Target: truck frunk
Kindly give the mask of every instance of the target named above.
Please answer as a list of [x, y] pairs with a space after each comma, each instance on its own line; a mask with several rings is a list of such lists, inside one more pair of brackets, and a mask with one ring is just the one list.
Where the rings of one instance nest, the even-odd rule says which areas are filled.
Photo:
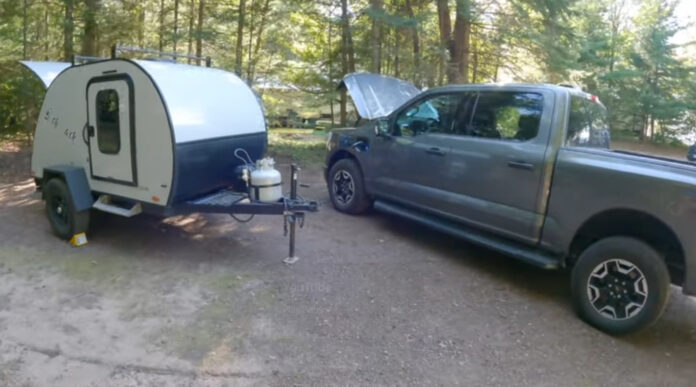
[[663, 313], [671, 284], [681, 286], [685, 294], [696, 295], [696, 241], [693, 237], [696, 215], [696, 167], [689, 163], [610, 149], [609, 129], [604, 106], [596, 97], [574, 88], [552, 85], [526, 84], [502, 84], [449, 86], [422, 91], [400, 80], [369, 74], [350, 74], [343, 80], [363, 121], [355, 128], [334, 131], [327, 142], [326, 177], [332, 203], [340, 211], [357, 214], [372, 206], [377, 210], [401, 216], [546, 269], [570, 268], [572, 272], [572, 294], [579, 316], [595, 326], [610, 333], [624, 333], [647, 327]]

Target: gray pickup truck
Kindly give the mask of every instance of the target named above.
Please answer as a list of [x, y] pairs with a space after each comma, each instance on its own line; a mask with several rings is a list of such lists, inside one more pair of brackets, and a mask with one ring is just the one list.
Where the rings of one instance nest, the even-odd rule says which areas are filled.
[[362, 122], [355, 128], [332, 131], [327, 141], [326, 178], [331, 201], [337, 210], [354, 215], [371, 208], [404, 217], [545, 269], [570, 268], [573, 302], [581, 319], [612, 335], [626, 333], [647, 327], [661, 316], [667, 302], [671, 284], [681, 286], [685, 294], [696, 295], [696, 240], [694, 230], [696, 215], [696, 167], [688, 163], [610, 149], [606, 110], [596, 97], [570, 87], [536, 84], [506, 84], [445, 86], [421, 92], [411, 84], [392, 78], [365, 73], [348, 75], [342, 83], [349, 91]]

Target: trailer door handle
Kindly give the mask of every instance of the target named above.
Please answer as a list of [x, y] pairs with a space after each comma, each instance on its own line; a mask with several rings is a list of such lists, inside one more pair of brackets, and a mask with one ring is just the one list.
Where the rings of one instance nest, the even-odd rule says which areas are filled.
[[533, 168], [533, 164], [524, 161], [516, 160], [511, 160], [513, 161], [508, 161], [508, 166], [512, 168], [527, 170], [532, 170]]
[[90, 125], [87, 126], [87, 131], [88, 137], [94, 137], [95, 133], [95, 129], [94, 126]]
[[427, 148], [426, 153], [439, 156], [444, 156], [445, 154], [445, 152], [439, 148], [437, 147], [432, 147], [428, 149]]

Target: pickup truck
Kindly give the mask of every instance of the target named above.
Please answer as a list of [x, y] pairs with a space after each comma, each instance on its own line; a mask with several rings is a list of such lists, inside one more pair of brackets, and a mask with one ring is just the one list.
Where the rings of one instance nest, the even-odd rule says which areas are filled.
[[693, 234], [696, 216], [696, 168], [693, 164], [610, 149], [610, 140], [605, 108], [596, 97], [575, 88], [543, 84], [499, 84], [455, 85], [435, 88], [422, 92], [407, 82], [370, 73], [349, 74], [340, 85], [346, 87], [362, 120], [353, 128], [334, 130], [328, 137], [325, 175], [332, 204], [338, 211], [356, 215], [371, 208], [405, 218], [546, 269], [570, 269], [573, 304], [580, 318], [609, 334], [623, 334], [645, 328], [657, 320], [666, 306], [671, 284], [680, 286], [686, 295], [696, 295], [696, 239]]

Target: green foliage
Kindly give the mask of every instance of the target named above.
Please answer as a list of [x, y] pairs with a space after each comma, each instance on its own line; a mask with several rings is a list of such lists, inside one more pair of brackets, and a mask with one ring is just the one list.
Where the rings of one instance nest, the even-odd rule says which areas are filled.
[[38, 78], [34, 77], [28, 69], [16, 62], [2, 62], [0, 66], [0, 137], [21, 134], [31, 139], [34, 130], [45, 92], [43, 84]]
[[[340, 95], [335, 88], [344, 75], [343, 53], [353, 53], [356, 71], [378, 70], [384, 74], [411, 80], [419, 86], [434, 87], [445, 82], [452, 49], [442, 39], [438, 2], [430, 0], [350, 0], [346, 19], [341, 18], [341, 0], [246, 0], [240, 58], [236, 58], [237, 36], [241, 0], [97, 0], [97, 55], [107, 56], [113, 43], [125, 44], [193, 54], [200, 43], [203, 56], [212, 56], [214, 66], [233, 70], [238, 60], [243, 64], [239, 75], [263, 96], [269, 116], [283, 116], [289, 109], [304, 117], [338, 114]], [[674, 36], [682, 30], [674, 14], [676, 4], [689, 0], [492, 0], [445, 0], [454, 25], [458, 3], [461, 16], [470, 22], [470, 33], [465, 70], [471, 82], [496, 82], [500, 81], [574, 83], [599, 96], [609, 110], [613, 129], [662, 142], [696, 135], [696, 61], [693, 49], [676, 46]], [[71, 25], [73, 50], [79, 54], [85, 37], [86, 0], [0, 0], [0, 54], [5, 59], [63, 60], [64, 39]], [[16, 79], [2, 84], [2, 133], [23, 131], [30, 109], [18, 114], [21, 104], [8, 93], [19, 92], [18, 100], [39, 91], [20, 85]], [[350, 49], [342, 39], [345, 19], [353, 43]], [[66, 19], [66, 4], [74, 3], [73, 20]], [[5, 113], [8, 104], [13, 104], [13, 114]]]

